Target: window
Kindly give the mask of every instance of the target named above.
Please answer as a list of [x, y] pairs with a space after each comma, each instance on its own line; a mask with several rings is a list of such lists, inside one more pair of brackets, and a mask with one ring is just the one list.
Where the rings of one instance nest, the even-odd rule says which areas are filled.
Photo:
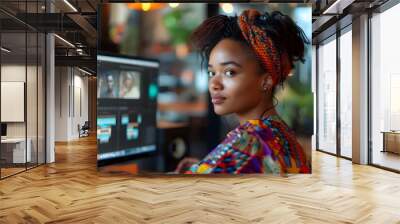
[[352, 37], [351, 26], [345, 29], [340, 37], [340, 123], [340, 154], [345, 157], [352, 158]]
[[[45, 35], [37, 30], [12, 17], [1, 12], [0, 16], [3, 20], [14, 21], [6, 23], [0, 23], [0, 45], [1, 49], [0, 66], [0, 82], [1, 98], [0, 96], [1, 126], [2, 137], [0, 147], [0, 178], [4, 178], [11, 175], [18, 173], [45, 163], [45, 67], [44, 69], [46, 55], [45, 50]], [[5, 5], [17, 7], [21, 10], [21, 16], [23, 16], [23, 12], [32, 13], [39, 13], [44, 2], [42, 1], [29, 2], [23, 1], [8, 1]]]
[[371, 105], [371, 120], [372, 160], [373, 164], [397, 170], [400, 170], [400, 105], [399, 101], [400, 89], [400, 70], [398, 56], [398, 52], [400, 52], [400, 46], [398, 43], [400, 36], [400, 32], [394, 27], [398, 27], [398, 21], [400, 21], [400, 4], [399, 4], [379, 14], [375, 14], [371, 19], [371, 61], [371, 97], [370, 101]]
[[336, 153], [336, 105], [336, 42], [335, 36], [332, 36], [327, 42], [320, 45], [318, 49], [318, 97], [318, 149], [324, 151], [331, 153]]

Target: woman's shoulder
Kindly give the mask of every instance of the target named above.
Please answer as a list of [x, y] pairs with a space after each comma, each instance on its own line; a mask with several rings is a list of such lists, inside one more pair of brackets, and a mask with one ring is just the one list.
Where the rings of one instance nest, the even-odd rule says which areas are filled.
[[243, 145], [251, 143], [258, 147], [264, 144], [274, 151], [274, 154], [279, 155], [290, 155], [291, 151], [295, 151], [302, 150], [301, 146], [298, 142], [295, 134], [285, 122], [277, 115], [272, 115], [262, 119], [252, 120], [248, 120], [245, 124], [238, 128], [238, 132], [243, 136], [245, 140], [242, 139]]
[[[249, 120], [245, 123], [243, 125], [239, 126], [237, 130], [241, 133], [254, 133], [259, 135], [260, 134], [267, 134], [274, 135], [274, 132], [284, 132], [288, 133], [293, 134], [292, 130], [289, 127], [278, 115], [271, 115], [261, 119], [257, 119]], [[272, 137], [274, 136], [270, 136], [267, 135], [262, 137]]]
[[[297, 148], [298, 144], [292, 144], [291, 139], [296, 139], [289, 136], [286, 131], [288, 127], [281, 119], [274, 117], [269, 117], [268, 119], [258, 120], [250, 120], [244, 124], [239, 126], [227, 134], [226, 138], [210, 153], [199, 163], [191, 167], [191, 173], [219, 173], [223, 172], [232, 173], [257, 173], [261, 172], [266, 173], [293, 172], [293, 173], [301, 171], [296, 167], [304, 167], [301, 156], [298, 153], [301, 148]], [[295, 154], [291, 153], [292, 149]], [[300, 162], [296, 162], [299, 158]]]

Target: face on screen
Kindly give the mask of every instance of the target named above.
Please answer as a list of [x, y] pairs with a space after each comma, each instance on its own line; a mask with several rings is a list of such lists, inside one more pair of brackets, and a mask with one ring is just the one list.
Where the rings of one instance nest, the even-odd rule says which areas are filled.
[[121, 82], [120, 86], [121, 86], [120, 96], [121, 98], [132, 99], [139, 99], [140, 97], [140, 75], [138, 72], [130, 71], [122, 71], [121, 74]]
[[107, 78], [107, 86], [109, 90], [112, 90], [114, 87], [114, 80], [112, 75], [108, 75]]
[[115, 75], [113, 71], [105, 71], [104, 73], [100, 75], [99, 92], [100, 90], [100, 98], [117, 98], [118, 96], [118, 76]]

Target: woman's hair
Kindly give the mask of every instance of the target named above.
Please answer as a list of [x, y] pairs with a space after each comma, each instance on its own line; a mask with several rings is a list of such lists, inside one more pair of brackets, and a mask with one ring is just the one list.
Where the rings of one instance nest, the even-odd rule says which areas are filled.
[[[243, 36], [248, 32], [258, 31], [253, 33], [251, 38], [258, 38], [261, 31], [263, 38], [256, 41], [266, 41], [269, 37], [273, 46], [280, 54], [285, 55], [289, 70], [294, 67], [294, 62], [298, 60], [304, 62], [304, 55], [305, 43], [309, 45], [309, 41], [301, 28], [297, 26], [293, 20], [289, 16], [285, 15], [278, 11], [275, 11], [270, 14], [267, 13], [261, 14], [254, 10], [248, 10], [240, 16], [232, 16], [219, 15], [211, 17], [204, 21], [192, 34], [190, 39], [193, 45], [200, 53], [202, 68], [204, 63], [208, 64], [209, 57], [212, 50], [221, 40], [227, 38], [242, 42], [254, 50], [257, 56], [256, 48], [254, 48], [254, 40], [250, 41], [248, 36]], [[286, 79], [286, 75], [280, 75], [275, 84], [282, 83]], [[264, 71], [269, 70], [267, 65], [263, 66], [263, 60], [258, 57]], [[263, 57], [268, 57], [272, 56], [264, 53]], [[244, 26], [243, 23], [252, 23], [248, 26]], [[278, 63], [279, 66], [283, 67], [285, 63]], [[264, 44], [260, 47], [265, 51]], [[285, 69], [279, 69], [280, 74]]]
[[124, 82], [129, 79], [135, 81], [134, 78], [134, 74], [131, 73], [133, 72], [125, 71], [123, 73], [123, 80]]

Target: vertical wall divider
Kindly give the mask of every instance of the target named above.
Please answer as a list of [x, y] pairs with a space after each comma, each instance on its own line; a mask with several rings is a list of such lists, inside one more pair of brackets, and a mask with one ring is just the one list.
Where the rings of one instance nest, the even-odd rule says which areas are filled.
[[59, 92], [60, 90], [59, 96], [60, 100], [59, 98], [60, 103], [59, 105], [60, 107], [59, 106], [60, 115], [60, 119], [62, 116], [62, 93], [61, 95], [62, 91], [62, 82], [63, 72], [61, 72], [58, 74], [59, 86]]
[[[38, 86], [39, 80], [39, 37], [39, 33], [37, 30], [36, 35], [36, 79], [36, 166], [40, 165], [39, 164], [39, 108], [39, 84]], [[39, 1], [37, 0], [36, 3], [36, 11], [37, 15], [39, 13], [39, 9], [38, 7]]]
[[341, 82], [341, 72], [340, 43], [341, 31], [339, 27], [337, 25], [336, 30], [336, 153], [338, 157], [341, 157], [341, 106], [340, 108], [341, 100], [341, 90], [340, 86]]
[[[42, 73], [42, 82], [44, 82], [44, 112], [44, 137], [43, 135], [44, 143], [44, 164], [47, 163], [47, 118], [47, 75], [48, 77], [47, 68], [47, 42], [48, 44], [47, 37], [49, 35], [46, 31], [44, 34], [44, 57], [43, 55], [44, 61], [44, 68], [42, 68], [42, 71], [44, 71], [44, 73]], [[45, 11], [47, 14], [47, 0], [46, 3]], [[44, 78], [43, 76], [44, 74]]]
[[[24, 107], [25, 135], [25, 170], [27, 170], [28, 152], [27, 154], [28, 145], [28, 141], [27, 134], [28, 130], [27, 128], [28, 124], [27, 113], [27, 93], [28, 69], [28, 27], [26, 22], [25, 24], [25, 83], [24, 94], [25, 98], [24, 103]], [[27, 5], [28, 0], [25, 0], [25, 21], [27, 21]]]
[[70, 71], [69, 67], [67, 67], [67, 73], [69, 70], [68, 77], [68, 118], [72, 117], [71, 116], [71, 69]]
[[319, 150], [319, 105], [318, 107], [319, 103], [319, 62], [318, 64], [319, 58], [319, 44], [317, 44], [315, 49], [316, 51], [316, 59], [315, 61], [316, 65], [315, 69], [316, 69], [315, 73], [316, 75], [315, 79], [316, 95], [316, 115], [316, 150]]
[[82, 90], [80, 87], [80, 100], [79, 98], [80, 106], [80, 117], [82, 117]]
[[[46, 30], [44, 33], [44, 76], [43, 80], [44, 84], [44, 130], [44, 137], [43, 135], [44, 141], [44, 164], [48, 163], [47, 162], [47, 153], [49, 149], [48, 150], [47, 133], [47, 124], [48, 126], [47, 117], [47, 91], [48, 93], [47, 86], [48, 73], [47, 62], [47, 52], [48, 36], [49, 34]], [[48, 13], [48, 7], [49, 9], [51, 2], [50, 4], [48, 0], [45, 0], [45, 13]]]
[[74, 67], [71, 67], [72, 73], [72, 78], [71, 76], [72, 80], [71, 79], [72, 83], [72, 87], [71, 89], [72, 95], [72, 109], [73, 119], [74, 119], [76, 115], [75, 114], [75, 74]]
[[372, 95], [372, 87], [371, 83], [372, 75], [372, 67], [371, 63], [372, 47], [372, 32], [371, 25], [372, 15], [372, 11], [370, 10], [368, 11], [367, 28], [367, 44], [368, 48], [367, 59], [367, 86], [368, 84], [367, 89], [368, 94], [367, 97], [367, 109], [368, 107], [367, 116], [368, 121], [367, 128], [367, 135], [368, 147], [367, 164], [373, 164], [372, 133], [372, 101], [371, 103], [372, 98], [371, 93]]
[[[2, 66], [2, 53], [0, 49], [0, 124], [2, 124], [1, 119], [1, 108], [2, 110], [1, 103], [1, 90], [2, 74], [1, 70]], [[0, 181], [2, 178], [2, 158], [1, 156], [2, 152], [2, 144], [0, 144]], [[0, 47], [2, 47], [2, 23], [0, 23]]]

